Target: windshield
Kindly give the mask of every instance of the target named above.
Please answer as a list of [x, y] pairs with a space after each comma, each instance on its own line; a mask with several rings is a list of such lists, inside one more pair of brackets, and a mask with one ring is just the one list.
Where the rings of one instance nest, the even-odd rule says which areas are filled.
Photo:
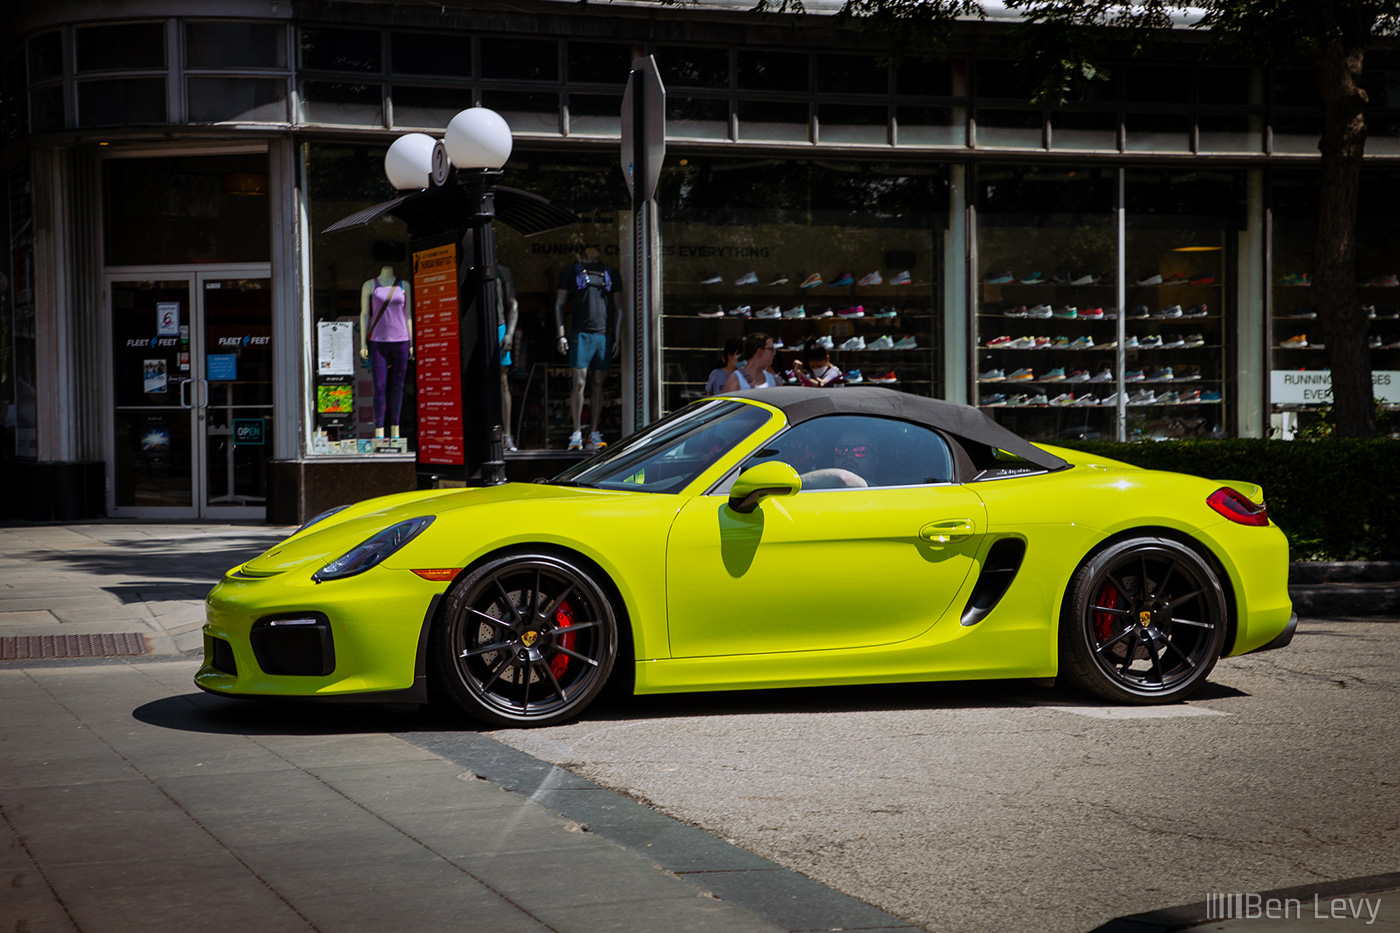
[[771, 416], [766, 409], [736, 401], [716, 400], [695, 403], [658, 421], [607, 450], [599, 456], [580, 463], [558, 475], [553, 482], [606, 488], [664, 493], [676, 492], [688, 485], [725, 453], [768, 421]]

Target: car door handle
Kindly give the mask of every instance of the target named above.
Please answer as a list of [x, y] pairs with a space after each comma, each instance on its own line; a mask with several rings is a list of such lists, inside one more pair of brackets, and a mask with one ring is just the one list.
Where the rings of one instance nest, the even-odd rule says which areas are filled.
[[919, 538], [934, 545], [946, 544], [973, 536], [974, 526], [970, 519], [948, 519], [928, 523], [919, 530]]

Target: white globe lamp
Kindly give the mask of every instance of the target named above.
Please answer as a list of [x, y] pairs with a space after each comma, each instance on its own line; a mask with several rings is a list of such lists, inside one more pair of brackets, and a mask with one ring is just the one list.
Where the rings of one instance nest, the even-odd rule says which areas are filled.
[[441, 142], [423, 133], [411, 133], [400, 137], [391, 144], [385, 156], [385, 171], [389, 181], [397, 190], [416, 190], [440, 185], [446, 180], [448, 167], [446, 151]]
[[500, 169], [511, 155], [513, 141], [509, 125], [499, 114], [486, 108], [475, 107], [459, 112], [448, 124], [444, 138], [447, 154], [454, 165], [464, 169]]

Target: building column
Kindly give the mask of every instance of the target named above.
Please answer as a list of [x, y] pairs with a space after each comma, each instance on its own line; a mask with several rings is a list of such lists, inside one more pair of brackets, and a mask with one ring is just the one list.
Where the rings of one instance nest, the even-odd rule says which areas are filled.
[[969, 259], [967, 200], [967, 166], [963, 164], [950, 165], [948, 221], [942, 258], [943, 274], [943, 360], [944, 398], [950, 402], [969, 403], [970, 320], [969, 316], [967, 271]]
[[1239, 234], [1238, 250], [1236, 339], [1238, 376], [1235, 402], [1239, 437], [1265, 437], [1268, 420], [1265, 404], [1269, 351], [1265, 343], [1267, 328], [1265, 300], [1265, 222], [1263, 169], [1247, 169], [1246, 227]]

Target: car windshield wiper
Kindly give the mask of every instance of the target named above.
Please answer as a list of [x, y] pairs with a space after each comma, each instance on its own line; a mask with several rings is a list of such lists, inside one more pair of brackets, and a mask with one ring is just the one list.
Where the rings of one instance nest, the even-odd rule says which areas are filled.
[[594, 484], [575, 480], [563, 480], [539, 478], [533, 481], [537, 484], [551, 485], [580, 488], [596, 488]]

